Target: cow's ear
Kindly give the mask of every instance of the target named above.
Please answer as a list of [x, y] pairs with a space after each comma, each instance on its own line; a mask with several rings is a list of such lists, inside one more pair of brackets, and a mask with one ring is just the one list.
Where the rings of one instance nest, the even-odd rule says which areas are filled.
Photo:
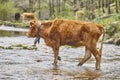
[[90, 32], [90, 28], [89, 25], [85, 24], [83, 24], [82, 29], [82, 31], [89, 33]]

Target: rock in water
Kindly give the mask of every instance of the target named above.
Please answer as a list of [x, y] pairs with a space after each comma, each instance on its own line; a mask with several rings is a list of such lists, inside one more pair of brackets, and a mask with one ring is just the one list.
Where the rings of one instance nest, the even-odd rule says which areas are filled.
[[120, 38], [116, 40], [115, 43], [116, 45], [120, 45]]

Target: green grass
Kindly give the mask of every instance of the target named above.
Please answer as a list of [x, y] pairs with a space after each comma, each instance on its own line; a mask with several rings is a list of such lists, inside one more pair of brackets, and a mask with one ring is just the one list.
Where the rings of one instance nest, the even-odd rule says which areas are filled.
[[101, 19], [98, 18], [94, 19], [94, 22], [99, 23], [107, 27], [109, 25], [114, 22], [119, 21], [120, 21], [120, 14], [113, 14], [113, 15], [107, 18]]
[[25, 28], [30, 24], [26, 24], [21, 22], [16, 22], [4, 21], [0, 21], [0, 25], [4, 25], [17, 27], [21, 27]]
[[[100, 19], [100, 18], [94, 20], [94, 22], [101, 24], [105, 27], [106, 33], [107, 33], [109, 38], [113, 38], [115, 40], [119, 38], [120, 38], [120, 13], [118, 14], [112, 14], [112, 16], [105, 18]], [[118, 44], [119, 44], [119, 43], [118, 42]]]

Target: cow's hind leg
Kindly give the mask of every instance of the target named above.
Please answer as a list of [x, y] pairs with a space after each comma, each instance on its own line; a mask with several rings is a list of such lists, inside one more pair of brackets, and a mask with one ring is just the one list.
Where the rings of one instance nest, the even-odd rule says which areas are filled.
[[85, 55], [83, 59], [79, 62], [78, 66], [83, 65], [89, 58], [90, 60], [91, 55], [91, 51], [89, 49], [85, 48]]
[[96, 48], [91, 48], [91, 52], [92, 52], [96, 60], [96, 70], [99, 70], [100, 68], [100, 57], [99, 53]]

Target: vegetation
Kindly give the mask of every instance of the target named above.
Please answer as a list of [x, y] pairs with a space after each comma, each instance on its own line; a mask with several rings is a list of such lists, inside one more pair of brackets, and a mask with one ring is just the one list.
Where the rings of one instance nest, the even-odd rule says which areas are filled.
[[[0, 0], [0, 19], [3, 20], [14, 20], [14, 14], [18, 12], [20, 13], [27, 12], [31, 12], [35, 13], [36, 16], [40, 19], [49, 19], [60, 18], [75, 19], [78, 17], [78, 18], [79, 19], [83, 18], [83, 20], [92, 20], [99, 17], [104, 16], [106, 16], [110, 14], [115, 14], [120, 12], [120, 8], [119, 4], [120, 6], [120, 1], [118, 0], [19, 0], [21, 1], [15, 0]], [[80, 16], [79, 18], [78, 16], [79, 16]]]
[[9, 26], [20, 27], [27, 28], [28, 26], [28, 24], [20, 22], [17, 22], [5, 21], [0, 20], [0, 25], [5, 25]]
[[34, 47], [30, 46], [32, 47], [20, 44], [15, 44], [17, 45], [11, 45], [6, 47], [2, 46], [0, 46], [0, 49], [18, 49], [31, 50], [37, 50], [37, 47]]
[[15, 11], [16, 12], [20, 10], [14, 6], [16, 4], [12, 1], [5, 2], [8, 0], [0, 0], [0, 19], [3, 20], [11, 20], [11, 18], [14, 18]]

